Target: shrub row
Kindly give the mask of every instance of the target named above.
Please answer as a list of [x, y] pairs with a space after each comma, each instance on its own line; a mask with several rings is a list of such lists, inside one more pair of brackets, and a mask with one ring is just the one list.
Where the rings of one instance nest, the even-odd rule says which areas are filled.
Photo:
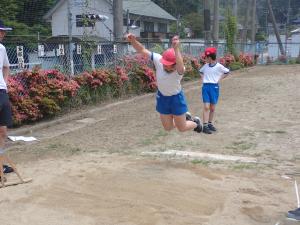
[[[118, 62], [116, 67], [99, 69], [88, 72], [86, 71], [79, 75], [71, 78], [57, 70], [42, 70], [38, 68], [24, 71], [9, 77], [8, 83], [10, 100], [12, 104], [13, 117], [14, 125], [16, 126], [46, 118], [53, 117], [63, 110], [72, 107], [80, 106], [105, 100], [109, 98], [115, 98], [127, 95], [134, 95], [149, 92], [154, 92], [157, 87], [154, 66], [143, 57], [139, 55], [133, 56], [125, 56]], [[205, 61], [203, 54], [200, 58], [184, 55], [184, 61], [186, 69], [184, 80], [190, 80], [198, 77], [198, 70]], [[231, 55], [227, 55], [221, 58], [219, 62], [234, 70], [242, 67], [254, 65], [251, 55], [240, 55], [238, 58]]]

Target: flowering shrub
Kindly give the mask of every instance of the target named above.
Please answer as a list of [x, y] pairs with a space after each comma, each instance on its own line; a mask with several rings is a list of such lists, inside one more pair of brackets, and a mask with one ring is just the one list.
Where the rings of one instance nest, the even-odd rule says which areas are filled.
[[226, 56], [225, 54], [223, 58], [222, 56], [219, 60], [220, 63], [226, 67], [229, 67], [230, 64], [235, 62], [236, 61], [234, 55], [230, 54], [226, 54]]
[[31, 71], [27, 70], [14, 76], [10, 76], [8, 80], [8, 84], [10, 100], [12, 104], [13, 120], [15, 125], [19, 125], [26, 121], [35, 121], [46, 116], [54, 115], [61, 110], [60, 106], [63, 105], [66, 100], [75, 96], [79, 87], [79, 85], [75, 81], [67, 79], [63, 74], [56, 70], [49, 70], [43, 71], [37, 68]]
[[187, 80], [193, 79], [200, 76], [198, 71], [201, 67], [201, 66], [200, 62], [202, 61], [197, 58], [189, 55], [183, 55], [183, 59], [185, 68], [185, 72], [184, 79]]
[[202, 65], [206, 64], [206, 56], [204, 52], [200, 54], [200, 64]]
[[253, 55], [241, 53], [238, 58], [238, 60], [243, 66], [248, 67], [248, 66], [252, 66], [254, 65], [253, 56]]
[[138, 55], [128, 56], [124, 56], [121, 63], [122, 64], [124, 69], [128, 75], [129, 77], [129, 81], [128, 92], [130, 93], [151, 92], [156, 91], [157, 87], [155, 72], [153, 63], [147, 59], [147, 58], [140, 54], [136, 54]]
[[281, 55], [278, 57], [278, 61], [282, 63], [286, 63], [287, 61], [287, 56], [283, 55]]

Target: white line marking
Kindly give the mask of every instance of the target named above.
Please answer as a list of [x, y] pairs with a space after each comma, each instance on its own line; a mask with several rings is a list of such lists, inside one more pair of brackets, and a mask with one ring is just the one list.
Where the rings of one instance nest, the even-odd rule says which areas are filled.
[[257, 163], [257, 160], [254, 158], [247, 157], [233, 156], [229, 155], [213, 154], [197, 152], [184, 151], [170, 150], [166, 150], [168, 151], [160, 152], [142, 152], [142, 155], [159, 156], [166, 156], [179, 157], [195, 159], [208, 159], [212, 160], [229, 161], [233, 161], [247, 163]]
[[298, 208], [300, 208], [300, 205], [299, 194], [297, 182], [295, 179], [295, 189], [296, 193], [297, 201]]

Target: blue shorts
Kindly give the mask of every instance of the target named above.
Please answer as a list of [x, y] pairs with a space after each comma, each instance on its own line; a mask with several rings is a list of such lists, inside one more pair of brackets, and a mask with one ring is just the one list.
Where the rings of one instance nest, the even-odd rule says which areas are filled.
[[211, 83], [204, 83], [202, 87], [202, 93], [203, 103], [217, 104], [219, 96], [219, 84]]
[[12, 125], [12, 117], [11, 106], [9, 101], [9, 97], [5, 90], [4, 89], [0, 89], [0, 126], [4, 126], [9, 127]]
[[188, 109], [185, 97], [183, 92], [182, 91], [179, 93], [175, 95], [169, 96], [163, 96], [158, 90], [156, 97], [157, 102], [156, 106], [156, 110], [161, 114], [164, 114], [169, 115], [169, 114], [173, 115], [177, 115], [177, 116], [185, 114], [188, 110]]

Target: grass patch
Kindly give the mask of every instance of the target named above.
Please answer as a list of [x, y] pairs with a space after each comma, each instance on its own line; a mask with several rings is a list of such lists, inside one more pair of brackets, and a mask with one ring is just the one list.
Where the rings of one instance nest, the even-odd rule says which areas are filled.
[[176, 143], [173, 143], [169, 146], [167, 147], [172, 149], [176, 149], [183, 150], [181, 149], [185, 148], [185, 144], [184, 144], [180, 142]]
[[60, 148], [63, 148], [64, 146], [60, 144], [49, 144], [46, 148], [49, 150], [56, 150]]
[[229, 149], [235, 150], [233, 151], [236, 152], [245, 151], [255, 147], [256, 145], [257, 144], [247, 142], [245, 141], [236, 141], [238, 142], [233, 142], [231, 146], [227, 146], [224, 148]]
[[239, 164], [231, 165], [230, 167], [231, 169], [240, 171], [243, 170], [257, 169], [257, 165], [256, 164], [242, 163], [237, 163]]
[[148, 138], [145, 139], [141, 141], [141, 145], [146, 146], [153, 144], [154, 144], [162, 138], [168, 136], [170, 133], [163, 130], [159, 130], [158, 133], [154, 134], [152, 137]]
[[210, 160], [195, 159], [191, 161], [193, 165], [194, 164], [199, 164], [204, 166], [208, 166], [212, 164], [220, 164], [221, 162], [222, 161]]
[[268, 134], [283, 134], [288, 133], [286, 131], [278, 130], [273, 131], [265, 130], [264, 129], [263, 133]]
[[200, 164], [206, 166], [207, 166], [212, 162], [208, 160], [192, 160], [191, 162], [194, 164]]
[[73, 147], [69, 149], [69, 151], [71, 154], [75, 154], [81, 152], [81, 149], [77, 147]]
[[148, 145], [153, 144], [153, 142], [152, 138], [146, 138], [148, 139], [144, 139], [141, 143], [143, 145]]

